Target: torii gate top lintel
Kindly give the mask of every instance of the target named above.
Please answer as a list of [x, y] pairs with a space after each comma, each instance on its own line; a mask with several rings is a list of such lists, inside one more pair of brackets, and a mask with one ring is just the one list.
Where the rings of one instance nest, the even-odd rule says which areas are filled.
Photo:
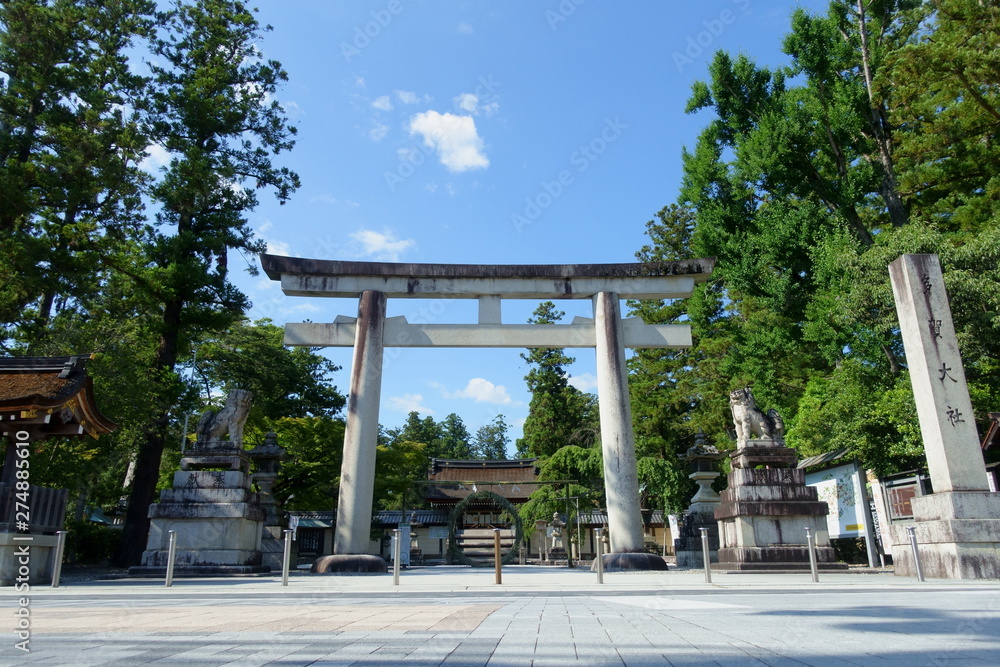
[[281, 281], [283, 291], [290, 296], [357, 297], [365, 290], [381, 291], [389, 298], [478, 298], [485, 295], [496, 295], [504, 298], [543, 299], [558, 298], [581, 299], [590, 298], [599, 292], [615, 292], [622, 298], [650, 299], [677, 298], [689, 295], [695, 284], [709, 279], [715, 264], [714, 258], [670, 262], [550, 265], [492, 265], [365, 262], [315, 259], [270, 255], [262, 255], [261, 262], [265, 273], [272, 279]]

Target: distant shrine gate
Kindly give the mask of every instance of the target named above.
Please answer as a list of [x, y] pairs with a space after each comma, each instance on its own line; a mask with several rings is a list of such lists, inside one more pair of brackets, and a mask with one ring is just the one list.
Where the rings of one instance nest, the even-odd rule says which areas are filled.
[[[599, 408], [611, 550], [617, 553], [643, 552], [644, 543], [624, 348], [683, 348], [692, 345], [689, 325], [647, 325], [638, 318], [621, 319], [621, 299], [671, 299], [691, 296], [696, 283], [707, 281], [714, 267], [715, 259], [654, 263], [558, 265], [452, 265], [333, 261], [262, 255], [262, 268], [271, 279], [280, 281], [285, 295], [360, 299], [357, 317], [338, 316], [333, 323], [294, 323], [285, 326], [285, 345], [317, 347], [354, 347], [347, 407], [347, 417], [334, 547], [335, 555], [366, 554], [369, 541], [384, 347], [596, 348]], [[407, 322], [405, 317], [386, 318], [387, 298], [439, 298], [476, 299], [479, 303], [478, 324], [432, 324]], [[503, 324], [501, 320], [502, 299], [592, 299], [594, 318], [575, 318], [571, 324]]]

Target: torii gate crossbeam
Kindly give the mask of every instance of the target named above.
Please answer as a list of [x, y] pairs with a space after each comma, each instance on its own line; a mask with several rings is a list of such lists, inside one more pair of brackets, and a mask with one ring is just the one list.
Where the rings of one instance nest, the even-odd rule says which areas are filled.
[[[354, 262], [262, 255], [262, 265], [269, 278], [280, 281], [285, 295], [359, 298], [357, 318], [340, 316], [331, 324], [286, 324], [285, 344], [303, 346], [354, 346], [334, 550], [334, 554], [363, 554], [367, 551], [371, 517], [383, 347], [592, 347], [596, 349], [599, 401], [605, 480], [612, 551], [618, 553], [642, 552], [644, 546], [624, 348], [690, 347], [690, 328], [685, 325], [647, 325], [636, 319], [621, 320], [620, 299], [661, 299], [689, 297], [696, 283], [710, 279], [715, 259], [639, 264], [523, 265], [467, 265]], [[478, 299], [479, 324], [411, 324], [403, 317], [385, 318], [387, 298], [439, 298]], [[592, 299], [595, 318], [577, 318], [569, 325], [502, 324], [501, 319], [502, 299]]]

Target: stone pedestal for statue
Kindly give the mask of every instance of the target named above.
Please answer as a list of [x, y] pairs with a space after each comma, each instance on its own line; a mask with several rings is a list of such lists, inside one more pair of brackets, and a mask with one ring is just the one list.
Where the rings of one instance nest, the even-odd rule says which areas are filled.
[[798, 458], [795, 451], [785, 446], [783, 421], [775, 410], [764, 411], [757, 407], [751, 388], [732, 391], [730, 400], [737, 437], [737, 449], [730, 454], [732, 469], [728, 480], [729, 486], [721, 495], [721, 504], [713, 511], [719, 527], [720, 545], [717, 562], [711, 567], [724, 571], [760, 571], [805, 570], [810, 568], [807, 527], [813, 536], [818, 567], [825, 569], [846, 569], [846, 564], [835, 562], [835, 553], [830, 545], [826, 519], [829, 509], [827, 503], [819, 501], [817, 490], [805, 485], [805, 470], [796, 468]]
[[729, 476], [729, 486], [721, 495], [721, 504], [714, 510], [720, 533], [719, 563], [713, 564], [713, 569], [725, 571], [760, 571], [809, 570], [810, 566], [806, 528], [810, 528], [815, 539], [817, 563], [821, 569], [846, 569], [845, 564], [835, 562], [835, 553], [830, 545], [826, 520], [828, 504], [818, 500], [818, 491], [805, 485], [805, 471], [795, 467], [798, 459], [795, 451], [770, 439], [748, 439], [745, 444], [730, 454], [733, 468]]
[[718, 460], [724, 456], [716, 447], [705, 444], [703, 435], [699, 435], [694, 446], [686, 452], [684, 459], [688, 461], [692, 472], [689, 476], [699, 487], [692, 499], [691, 504], [683, 516], [679, 526], [679, 535], [673, 540], [677, 567], [700, 568], [704, 566], [701, 532], [702, 527], [708, 529], [710, 562], [717, 562], [720, 543], [718, 523], [715, 519], [715, 510], [721, 502], [721, 497], [712, 488], [712, 484], [719, 475]]
[[[169, 531], [176, 530], [175, 576], [203, 576], [268, 572], [269, 568], [262, 565], [261, 536], [266, 513], [259, 503], [259, 496], [251, 491], [249, 471], [250, 459], [242, 444], [242, 427], [250, 406], [250, 392], [237, 390], [229, 394], [225, 408], [218, 412], [206, 411], [197, 427], [198, 441], [194, 448], [187, 451], [180, 462], [181, 471], [175, 472], [172, 489], [161, 492], [160, 501], [149, 507], [150, 530], [146, 549], [140, 566], [129, 568], [131, 576], [163, 576], [168, 562]], [[220, 439], [228, 432], [232, 440]]]
[[[176, 530], [175, 576], [188, 576], [268, 572], [269, 568], [262, 565], [261, 531], [266, 514], [259, 504], [257, 495], [250, 490], [249, 459], [245, 451], [220, 444], [215, 448], [190, 450], [191, 455], [181, 459], [181, 470], [175, 473], [172, 489], [161, 492], [160, 502], [150, 506], [149, 515], [151, 522], [147, 548], [142, 557], [142, 564], [129, 570], [131, 576], [159, 576], [165, 574], [168, 556], [169, 530]], [[218, 467], [223, 461], [229, 465], [230, 470], [208, 470], [204, 468]]]
[[[947, 293], [939, 261], [936, 255], [903, 255], [890, 265], [890, 274], [924, 447], [933, 489], [932, 494], [912, 499], [911, 504], [923, 575], [929, 577], [964, 579], [1000, 579], [1000, 495], [989, 492], [988, 480]], [[892, 525], [894, 573], [913, 577], [916, 573], [906, 524]]]

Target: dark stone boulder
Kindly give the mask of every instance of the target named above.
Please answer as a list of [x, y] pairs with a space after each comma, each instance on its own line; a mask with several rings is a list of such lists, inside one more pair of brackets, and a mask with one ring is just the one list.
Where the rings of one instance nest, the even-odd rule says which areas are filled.
[[310, 572], [315, 573], [337, 575], [360, 575], [383, 574], [388, 572], [387, 564], [381, 557], [367, 554], [345, 554], [343, 555], [332, 555], [322, 556], [313, 563]]
[[[641, 553], [612, 553], [603, 555], [604, 572], [639, 571], [663, 571], [668, 569], [666, 562], [661, 556], [643, 552]], [[591, 567], [591, 571], [596, 571], [596, 559]]]

